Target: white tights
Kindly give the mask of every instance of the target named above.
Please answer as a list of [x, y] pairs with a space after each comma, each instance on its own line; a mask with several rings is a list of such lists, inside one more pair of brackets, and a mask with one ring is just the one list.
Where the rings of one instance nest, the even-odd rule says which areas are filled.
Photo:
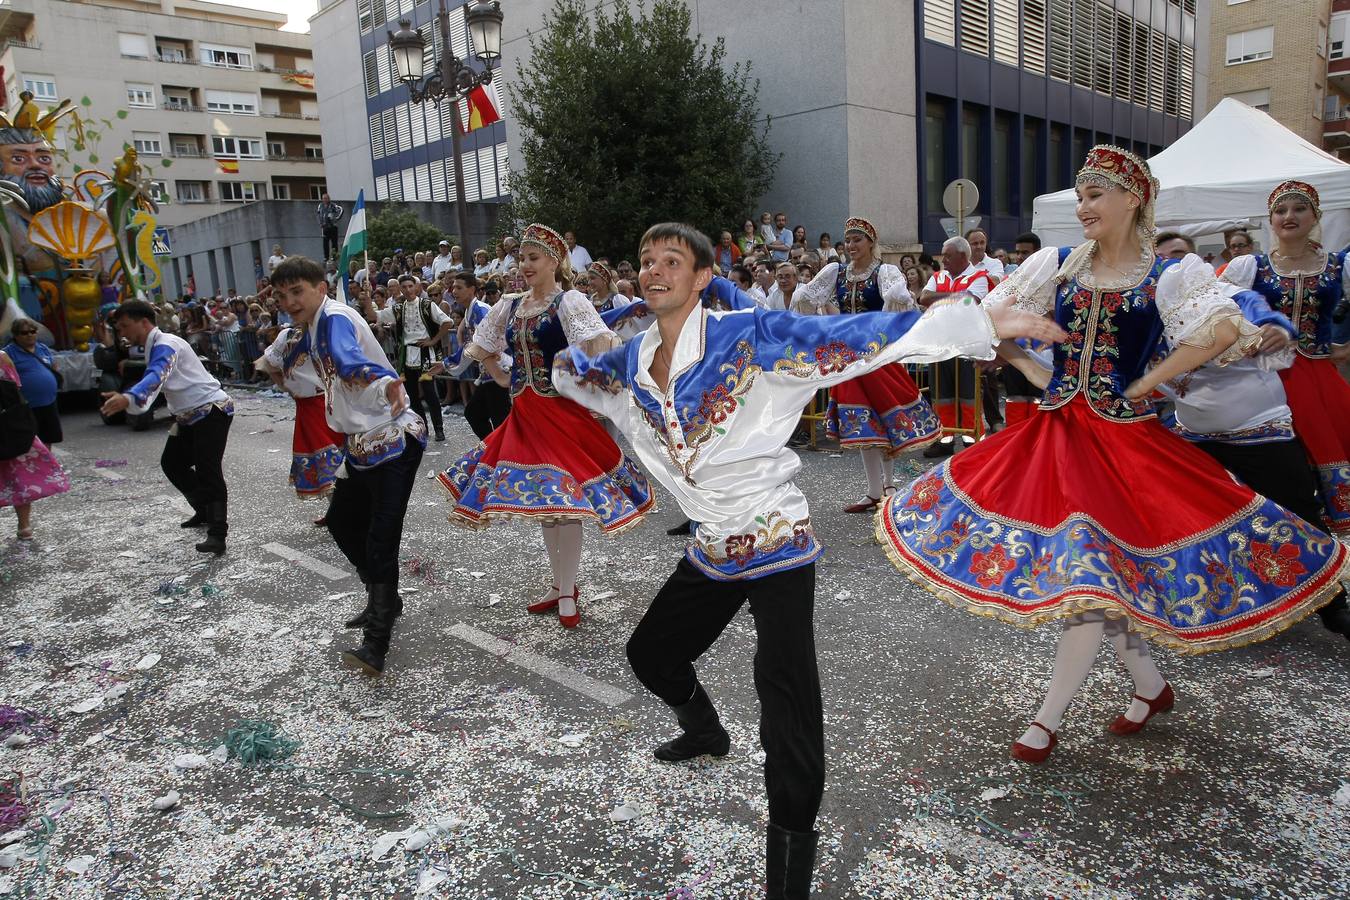
[[[1057, 647], [1054, 668], [1046, 697], [1034, 720], [1053, 732], [1058, 730], [1067, 707], [1093, 668], [1103, 636], [1107, 637], [1132, 677], [1137, 696], [1156, 699], [1166, 684], [1153, 661], [1146, 642], [1137, 634], [1129, 631], [1124, 621], [1118, 618], [1107, 618], [1102, 611], [1092, 611], [1068, 618]], [[1049, 738], [1040, 728], [1029, 727], [1018, 742], [1037, 748], [1048, 746]], [[1142, 722], [1148, 711], [1147, 703], [1135, 699], [1125, 714], [1131, 721]]]
[[866, 448], [861, 451], [862, 458], [868, 483], [867, 494], [869, 498], [882, 499], [892, 486], [892, 467], [881, 449], [873, 448]]
[[582, 524], [579, 520], [560, 523], [543, 525], [541, 530], [553, 577], [553, 584], [545, 599], [556, 595], [560, 597], [559, 614], [570, 615], [576, 612], [575, 604], [571, 597], [574, 591], [579, 568], [582, 542]]

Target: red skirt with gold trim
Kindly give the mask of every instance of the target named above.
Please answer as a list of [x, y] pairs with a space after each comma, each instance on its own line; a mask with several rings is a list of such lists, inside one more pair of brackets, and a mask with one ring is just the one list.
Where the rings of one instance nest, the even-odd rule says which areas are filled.
[[851, 449], [879, 448], [893, 456], [931, 443], [941, 437], [942, 423], [901, 364], [892, 364], [837, 385], [830, 390], [830, 401], [825, 418], [827, 434], [839, 441], [841, 447]]
[[1289, 405], [1293, 414], [1295, 432], [1304, 445], [1316, 470], [1325, 521], [1321, 524], [1337, 534], [1350, 536], [1350, 387], [1330, 359], [1311, 359], [1297, 354], [1294, 365], [1280, 372]]
[[325, 398], [322, 394], [312, 397], [296, 399], [296, 415], [293, 436], [293, 452], [289, 481], [302, 498], [319, 496], [331, 490], [345, 458], [345, 435], [332, 429], [328, 423], [325, 411]]

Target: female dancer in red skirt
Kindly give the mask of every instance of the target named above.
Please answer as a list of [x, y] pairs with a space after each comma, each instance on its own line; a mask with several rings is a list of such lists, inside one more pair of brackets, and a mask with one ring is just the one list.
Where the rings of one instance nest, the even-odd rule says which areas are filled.
[[[1058, 620], [1065, 622], [1047, 695], [1032, 724], [1011, 748], [1015, 758], [1041, 763], [1054, 748], [1063, 713], [1091, 670], [1105, 634], [1135, 681], [1134, 702], [1108, 729], [1119, 736], [1138, 732], [1153, 715], [1172, 709], [1175, 694], [1153, 664], [1145, 637], [1187, 654], [1208, 652], [1260, 641], [1294, 624], [1334, 596], [1347, 569], [1347, 550], [1333, 538], [1235, 481], [1215, 460], [1160, 425], [1147, 398], [1153, 387], [1215, 358], [1222, 365], [1256, 349], [1262, 335], [1219, 290], [1210, 269], [1197, 257], [1165, 262], [1153, 253], [1153, 203], [1158, 189], [1145, 162], [1126, 151], [1100, 145], [1092, 150], [1077, 179], [1078, 213], [1087, 241], [1071, 252], [1047, 247], [1029, 259], [985, 300], [1053, 315], [1070, 337], [1055, 348], [1054, 369], [1037, 415], [978, 444], [887, 500], [878, 516], [877, 532], [898, 568], [955, 607], [1027, 627]], [[1152, 370], [1148, 366], [1164, 339], [1173, 351]], [[999, 354], [1025, 363], [1020, 350], [1005, 342]]]
[[1317, 190], [1305, 183], [1290, 180], [1276, 187], [1269, 197], [1269, 221], [1278, 246], [1268, 254], [1258, 254], [1253, 289], [1262, 294], [1275, 310], [1285, 314], [1299, 331], [1294, 365], [1280, 372], [1293, 417], [1295, 432], [1305, 446], [1318, 475], [1326, 525], [1337, 535], [1350, 535], [1350, 388], [1335, 366], [1350, 356], [1350, 344], [1333, 345], [1333, 311], [1345, 292], [1345, 252], [1327, 252], [1312, 237], [1321, 215]]
[[636, 525], [654, 503], [646, 478], [618, 447], [602, 425], [574, 401], [561, 397], [550, 382], [554, 354], [568, 345], [578, 345], [595, 355], [618, 343], [586, 296], [569, 288], [571, 275], [568, 248], [562, 237], [546, 226], [533, 224], [524, 230], [519, 253], [520, 271], [529, 285], [528, 293], [498, 301], [479, 326], [465, 354], [479, 361], [503, 384], [509, 378], [497, 362], [503, 353], [511, 355], [509, 382], [513, 400], [510, 416], [481, 443], [437, 477], [454, 501], [450, 522], [480, 529], [496, 518], [522, 518], [540, 521], [553, 575], [552, 587], [527, 607], [536, 614], [557, 609], [561, 624], [570, 629], [580, 623], [577, 578], [581, 549], [581, 522], [589, 518], [608, 534]]
[[[941, 436], [941, 423], [902, 365], [893, 364], [831, 388], [827, 414], [827, 433], [838, 439], [841, 447], [861, 450], [868, 483], [866, 498], [844, 508], [847, 513], [858, 513], [874, 511], [884, 497], [893, 492], [890, 460], [904, 451], [932, 444]], [[803, 290], [806, 299], [824, 314], [853, 313], [880, 311], [896, 312], [918, 308], [907, 289], [905, 277], [896, 266], [882, 263], [876, 254], [876, 228], [866, 219], [851, 216], [845, 224], [844, 239], [848, 263], [830, 262]]]

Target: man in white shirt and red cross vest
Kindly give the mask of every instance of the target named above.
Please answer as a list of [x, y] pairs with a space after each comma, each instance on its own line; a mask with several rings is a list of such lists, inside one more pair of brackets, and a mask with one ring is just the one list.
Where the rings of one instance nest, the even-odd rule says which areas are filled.
[[[950, 359], [929, 367], [930, 402], [945, 429], [976, 429], [980, 427], [975, 416], [975, 367], [968, 360]], [[971, 247], [965, 238], [958, 236], [947, 239], [942, 248], [942, 268], [930, 277], [917, 301], [926, 308], [936, 301], [965, 293], [980, 302], [991, 290], [993, 282], [987, 271], [970, 263]], [[956, 436], [950, 436], [934, 444], [924, 452], [924, 457], [933, 458], [949, 455], [954, 451]]]

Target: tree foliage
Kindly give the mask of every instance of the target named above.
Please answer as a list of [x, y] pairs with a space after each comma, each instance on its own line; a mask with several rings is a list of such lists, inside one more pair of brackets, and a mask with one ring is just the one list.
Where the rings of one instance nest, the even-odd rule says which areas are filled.
[[369, 217], [367, 224], [367, 252], [372, 259], [381, 259], [393, 256], [395, 250], [402, 248], [410, 255], [418, 251], [437, 248], [439, 241], [448, 240], [453, 244], [458, 242], [456, 237], [447, 235], [434, 225], [424, 221], [402, 204], [390, 203], [382, 208], [379, 213]]
[[558, 0], [531, 40], [531, 58], [510, 90], [513, 110], [522, 132], [521, 168], [510, 180], [515, 214], [525, 221], [540, 221], [561, 230], [574, 230], [593, 256], [632, 257], [641, 234], [655, 221], [685, 221], [713, 234], [738, 225], [769, 187], [779, 158], [767, 145], [768, 124], [759, 122], [758, 84], [747, 61], [725, 68], [725, 46], [720, 38], [710, 45], [690, 33], [691, 13], [680, 0], [654, 0], [650, 8], [623, 0], [589, 14], [584, 0]]

